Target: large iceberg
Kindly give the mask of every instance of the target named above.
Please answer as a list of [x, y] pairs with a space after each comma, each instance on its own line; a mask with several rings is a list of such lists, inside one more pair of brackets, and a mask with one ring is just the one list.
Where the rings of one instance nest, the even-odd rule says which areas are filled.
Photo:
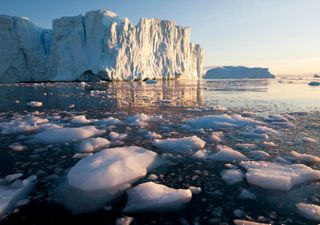
[[233, 66], [227, 66], [223, 67], [218, 67], [211, 69], [207, 71], [204, 77], [206, 79], [239, 79], [243, 78], [252, 79], [271, 78], [275, 78], [273, 77], [275, 76], [270, 73], [268, 68], [261, 68], [257, 67], [255, 68], [251, 68], [240, 66], [237, 67]]
[[51, 30], [39, 28], [26, 18], [6, 16], [0, 16], [0, 82], [62, 81], [88, 81], [111, 80], [171, 79], [180, 77], [188, 79], [195, 79], [200, 77], [202, 73], [203, 55], [203, 49], [198, 45], [190, 43], [191, 28], [178, 26], [174, 22], [157, 19], [142, 18], [136, 26], [126, 18], [122, 19], [114, 13], [102, 10], [88, 12], [84, 15], [55, 19]]

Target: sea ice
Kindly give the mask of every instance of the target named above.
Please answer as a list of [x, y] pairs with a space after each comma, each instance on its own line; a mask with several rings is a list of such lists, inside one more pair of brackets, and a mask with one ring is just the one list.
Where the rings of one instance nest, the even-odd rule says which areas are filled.
[[253, 193], [245, 189], [243, 189], [240, 194], [239, 197], [239, 198], [244, 199], [249, 199], [254, 200], [256, 199], [256, 195]]
[[227, 169], [229, 170], [225, 170], [221, 171], [221, 177], [226, 183], [230, 185], [242, 182], [244, 175], [241, 171], [242, 170], [236, 169]]
[[301, 214], [305, 217], [312, 220], [316, 221], [320, 221], [320, 206], [314, 204], [298, 203], [296, 206]]
[[85, 115], [81, 115], [77, 116], [74, 116], [71, 120], [70, 122], [74, 124], [87, 124], [92, 122], [92, 121], [87, 119]]
[[102, 119], [96, 121], [95, 124], [100, 125], [104, 125], [108, 126], [113, 125], [122, 125], [123, 123], [122, 121], [118, 119], [113, 117], [111, 117]]
[[133, 116], [129, 116], [127, 119], [128, 122], [130, 126], [139, 126], [143, 127], [148, 125], [148, 122], [154, 117], [150, 116], [149, 116], [143, 113], [139, 114]]
[[60, 143], [71, 142], [89, 138], [103, 134], [106, 131], [102, 130], [99, 130], [92, 126], [84, 126], [86, 127], [70, 128], [50, 128], [44, 131], [33, 136], [32, 141], [36, 142], [52, 144], [56, 143]]
[[210, 137], [211, 141], [215, 142], [219, 142], [218, 143], [223, 141], [224, 136], [223, 132], [213, 132]]
[[210, 151], [206, 150], [200, 150], [198, 151], [193, 155], [197, 158], [210, 159], [216, 161], [237, 161], [246, 160], [248, 159], [246, 156], [239, 152], [227, 146], [219, 145], [217, 147], [217, 152]]
[[97, 138], [93, 138], [85, 140], [84, 140], [80, 143], [75, 145], [75, 149], [79, 152], [86, 153], [93, 152], [104, 148], [108, 148], [110, 145], [111, 144], [110, 141], [104, 138], [99, 137]]
[[290, 153], [293, 158], [302, 162], [307, 163], [319, 163], [320, 161], [320, 157], [309, 154], [305, 154], [305, 153], [302, 154], [295, 151], [291, 151]]
[[36, 176], [31, 176], [23, 180], [16, 180], [11, 184], [0, 184], [0, 218], [5, 214], [9, 212], [14, 209], [17, 203], [21, 200], [25, 199], [28, 194], [29, 194], [33, 187], [37, 178]]
[[191, 119], [187, 121], [187, 125], [197, 129], [203, 128], [204, 129], [227, 129], [236, 127], [247, 126], [264, 125], [264, 123], [250, 118], [242, 117], [241, 115], [235, 114], [231, 115], [223, 114], [224, 115], [219, 115], [207, 116], [194, 119]]
[[247, 170], [246, 175], [247, 182], [249, 183], [265, 189], [270, 189], [284, 191], [288, 191], [292, 188], [297, 185], [308, 183], [314, 181], [320, 180], [320, 171], [316, 170], [304, 165], [300, 164], [291, 164], [278, 163], [262, 161], [244, 161], [239, 164]]
[[148, 182], [139, 185], [127, 191], [128, 195], [128, 201], [124, 211], [128, 213], [139, 212], [151, 211], [156, 212], [164, 212], [180, 210], [182, 208], [191, 200], [192, 196], [192, 192], [188, 189], [176, 189], [170, 188], [166, 186], [152, 182]]
[[303, 137], [302, 140], [307, 143], [314, 144], [318, 142], [318, 140], [314, 138], [307, 137]]
[[26, 105], [30, 107], [42, 107], [43, 105], [43, 103], [39, 101], [30, 101], [32, 102], [28, 102]]
[[266, 153], [268, 152], [262, 151], [251, 151], [248, 153], [251, 158], [257, 159], [261, 160], [266, 159], [271, 157], [270, 154]]
[[156, 139], [160, 139], [163, 137], [161, 135], [155, 132], [148, 131], [144, 136], [145, 139], [152, 140]]
[[270, 224], [262, 223], [250, 221], [244, 220], [234, 220], [233, 223], [234, 221], [235, 225], [272, 225]]
[[102, 207], [106, 204], [111, 202], [120, 195], [135, 182], [146, 175], [148, 171], [158, 167], [163, 162], [156, 153], [140, 147], [130, 146], [132, 147], [122, 147], [106, 149], [82, 159], [74, 166], [71, 169], [67, 175], [67, 181], [57, 189], [58, 200], [75, 213], [81, 213], [90, 212]]
[[112, 141], [121, 141], [126, 139], [127, 138], [127, 134], [123, 133], [125, 134], [120, 134], [116, 132], [113, 131], [109, 133], [109, 136]]
[[60, 127], [57, 125], [51, 124], [48, 119], [44, 119], [40, 117], [32, 115], [24, 118], [20, 117], [17, 117], [13, 120], [9, 122], [4, 122], [0, 123], [0, 127], [2, 135], [3, 134], [11, 134], [29, 132], [33, 132], [44, 129], [52, 127]]
[[170, 138], [161, 140], [157, 139], [152, 142], [152, 143], [155, 147], [164, 151], [181, 153], [188, 152], [204, 148], [206, 142], [196, 136], [190, 136], [192, 137], [176, 138], [178, 139], [172, 138]]

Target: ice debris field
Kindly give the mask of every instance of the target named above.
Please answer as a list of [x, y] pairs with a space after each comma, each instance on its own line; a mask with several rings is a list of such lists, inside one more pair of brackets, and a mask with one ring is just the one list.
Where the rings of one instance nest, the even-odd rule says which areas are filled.
[[[209, 109], [190, 110], [181, 108], [175, 111], [175, 116], [164, 108], [161, 116], [154, 112], [146, 113], [136, 112], [132, 113], [115, 111], [101, 112], [72, 110], [56, 112], [48, 110], [40, 110], [37, 103], [27, 111], [17, 112], [4, 112], [0, 113], [1, 154], [6, 158], [6, 162], [1, 162], [0, 197], [0, 215], [4, 224], [12, 224], [20, 218], [27, 217], [26, 221], [34, 220], [28, 212], [36, 212], [41, 207], [52, 207], [72, 218], [81, 218], [81, 215], [104, 217], [110, 215], [109, 220], [122, 221], [122, 224], [151, 222], [160, 224], [164, 221], [168, 224], [213, 223], [228, 222], [237, 224], [304, 223], [315, 223], [320, 220], [319, 182], [320, 178], [319, 157], [319, 135], [320, 123], [318, 115], [314, 113], [274, 114], [259, 116], [252, 113], [238, 111]], [[49, 210], [44, 210], [44, 215], [50, 214]], [[39, 221], [45, 221], [45, 216], [40, 217]]]

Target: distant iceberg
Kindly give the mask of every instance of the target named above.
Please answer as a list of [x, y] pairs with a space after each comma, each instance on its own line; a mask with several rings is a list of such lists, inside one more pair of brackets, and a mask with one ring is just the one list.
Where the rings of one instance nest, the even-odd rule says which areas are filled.
[[218, 67], [208, 70], [206, 74], [204, 76], [205, 79], [252, 79], [271, 78], [275, 78], [275, 76], [270, 73], [268, 68], [258, 68], [260, 67], [251, 68], [240, 66], [237, 67], [233, 66], [227, 66], [223, 67]]
[[178, 26], [172, 21], [142, 18], [136, 26], [126, 18], [122, 19], [114, 13], [102, 10], [97, 10], [81, 15], [70, 17], [64, 17], [54, 20], [52, 30], [43, 29], [36, 26], [28, 19], [21, 17], [6, 16], [0, 15], [0, 83], [47, 81], [89, 81], [112, 80], [125, 80], [170, 79], [177, 78], [196, 79], [202, 76], [203, 50], [199, 45], [190, 43], [191, 28]]

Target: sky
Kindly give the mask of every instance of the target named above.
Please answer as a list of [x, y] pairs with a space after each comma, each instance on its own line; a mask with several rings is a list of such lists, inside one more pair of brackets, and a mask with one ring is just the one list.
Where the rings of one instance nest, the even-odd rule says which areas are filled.
[[205, 66], [215, 66], [236, 65], [267, 67], [275, 74], [297, 74], [320, 73], [320, 0], [186, 0], [66, 0], [0, 0], [0, 14], [19, 16], [25, 16], [41, 27], [51, 28], [52, 19], [59, 17], [77, 15], [91, 10], [104, 9], [115, 12], [122, 17], [127, 17], [136, 24], [140, 17], [150, 17], [173, 20], [179, 25], [192, 27], [192, 41], [200, 44], [205, 50]]

